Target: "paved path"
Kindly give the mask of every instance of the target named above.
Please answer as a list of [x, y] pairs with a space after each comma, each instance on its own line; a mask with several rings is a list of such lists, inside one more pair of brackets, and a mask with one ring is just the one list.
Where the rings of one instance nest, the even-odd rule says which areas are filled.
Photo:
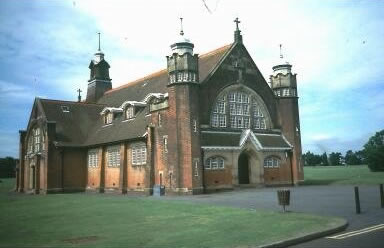
[[[362, 213], [358, 215], [355, 212], [355, 208], [354, 191], [353, 186], [347, 186], [310, 186], [288, 187], [291, 191], [291, 204], [288, 208], [289, 211], [308, 213], [326, 216], [335, 216], [342, 217], [348, 220], [349, 226], [343, 233], [349, 232], [380, 224], [384, 224], [384, 209], [380, 208], [379, 186], [359, 186], [361, 207]], [[203, 195], [175, 197], [169, 196], [163, 197], [175, 200], [188, 201], [199, 203], [246, 208], [259, 208], [277, 211], [281, 211], [281, 207], [277, 203], [276, 191], [280, 188], [261, 188], [259, 189], [240, 189], [234, 191]], [[343, 239], [334, 239], [324, 238], [298, 245], [295, 247], [384, 247], [384, 229], [379, 229], [373, 231], [356, 235]]]

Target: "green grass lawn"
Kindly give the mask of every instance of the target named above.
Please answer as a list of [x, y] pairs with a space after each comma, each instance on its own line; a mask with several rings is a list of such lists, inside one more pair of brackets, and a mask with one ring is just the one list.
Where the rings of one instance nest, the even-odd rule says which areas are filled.
[[365, 164], [360, 166], [318, 166], [304, 167], [304, 179], [303, 185], [317, 185], [340, 184], [366, 185], [384, 183], [384, 172], [371, 172]]
[[328, 218], [304, 214], [273, 212], [202, 205], [175, 201], [168, 201], [152, 197], [130, 197], [118, 195], [98, 194], [67, 194], [45, 195], [26, 195], [7, 192], [13, 184], [13, 180], [3, 178], [0, 187], [0, 247], [132, 247], [136, 248], [145, 247], [242, 247], [265, 244], [339, 225], [344, 221], [338, 218]]

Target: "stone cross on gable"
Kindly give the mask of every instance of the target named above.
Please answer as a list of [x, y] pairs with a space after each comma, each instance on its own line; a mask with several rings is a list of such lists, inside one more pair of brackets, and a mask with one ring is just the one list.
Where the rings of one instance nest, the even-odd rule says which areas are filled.
[[82, 90], [80, 88], [77, 90], [78, 94], [78, 102], [81, 102], [81, 94]]
[[240, 83], [242, 83], [244, 81], [243, 76], [243, 74], [245, 70], [245, 66], [242, 60], [240, 59], [242, 58], [236, 58], [233, 64], [235, 70], [237, 70], [238, 74], [238, 78], [237, 82]]
[[240, 20], [239, 22], [238, 16], [234, 21], [236, 24], [236, 30], [239, 30], [239, 26]]

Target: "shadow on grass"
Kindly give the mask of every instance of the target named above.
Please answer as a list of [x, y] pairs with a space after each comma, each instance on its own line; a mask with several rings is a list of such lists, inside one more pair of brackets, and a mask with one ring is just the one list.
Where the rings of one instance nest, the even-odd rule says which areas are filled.
[[307, 179], [300, 183], [300, 185], [329, 185], [334, 183], [340, 181], [339, 179]]

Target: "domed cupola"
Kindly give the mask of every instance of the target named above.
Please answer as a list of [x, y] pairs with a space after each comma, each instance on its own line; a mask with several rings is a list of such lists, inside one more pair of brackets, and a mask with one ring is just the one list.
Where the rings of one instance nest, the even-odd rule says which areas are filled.
[[292, 74], [291, 70], [292, 66], [289, 62], [284, 62], [284, 57], [282, 54], [282, 46], [280, 43], [280, 60], [276, 65], [272, 67], [273, 71], [273, 75], [270, 76], [270, 81], [271, 87], [277, 97], [297, 97], [297, 91], [296, 74]]
[[198, 74], [198, 54], [193, 53], [194, 44], [188, 39], [184, 37], [182, 22], [183, 18], [180, 18], [181, 24], [181, 30], [177, 41], [169, 47], [171, 47], [172, 54], [166, 57], [167, 59], [167, 66], [169, 78], [168, 85], [172, 85], [178, 83], [199, 83]]

